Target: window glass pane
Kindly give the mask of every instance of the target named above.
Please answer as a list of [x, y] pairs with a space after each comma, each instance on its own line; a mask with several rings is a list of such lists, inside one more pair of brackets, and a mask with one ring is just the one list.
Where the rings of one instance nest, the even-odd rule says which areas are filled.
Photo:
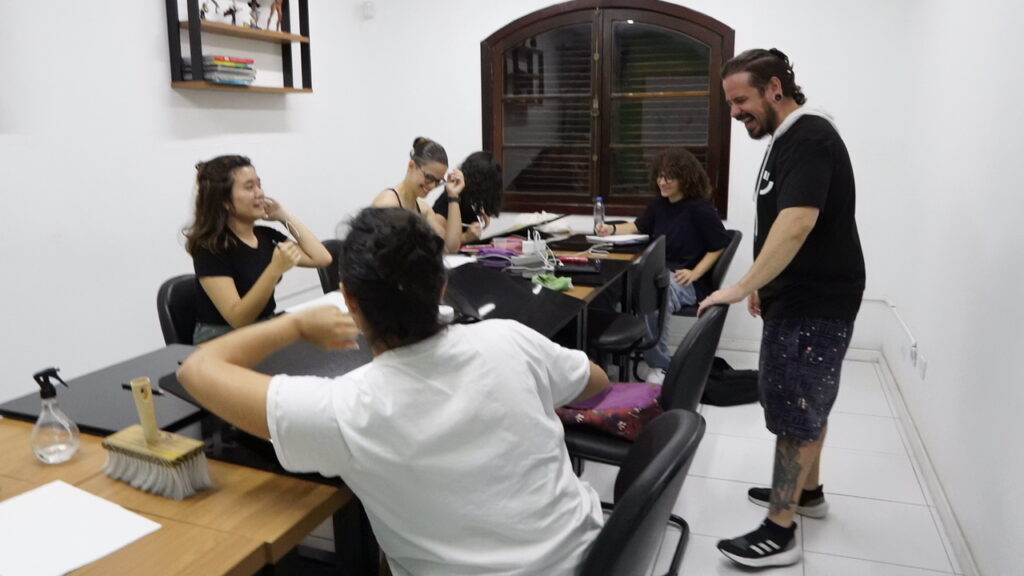
[[591, 104], [590, 100], [572, 99], [546, 99], [540, 103], [529, 103], [510, 101], [504, 102], [504, 144], [509, 145], [541, 145], [578, 144], [589, 145], [591, 141]]
[[617, 98], [612, 101], [612, 144], [670, 145], [706, 146], [708, 142], [709, 124], [709, 100], [707, 96], [691, 98]]
[[707, 167], [707, 148], [709, 137], [710, 82], [709, 77], [710, 50], [707, 45], [682, 33], [657, 26], [620, 20], [613, 24], [611, 107], [611, 145], [612, 153], [610, 197], [650, 197], [648, 174], [650, 162], [659, 151], [670, 146], [686, 146]]
[[592, 143], [592, 45], [590, 24], [575, 24], [548, 31], [527, 39], [506, 51], [503, 56], [504, 92], [502, 99], [503, 137], [503, 168], [506, 190], [525, 192], [549, 192], [567, 194], [590, 194], [590, 147]]
[[618, 21], [613, 24], [614, 63], [612, 93], [633, 92], [641, 93], [664, 92], [707, 91], [709, 87], [710, 48], [701, 42], [682, 33], [651, 25]]
[[[612, 178], [610, 196], [619, 198], [626, 197], [653, 197], [649, 182], [649, 172], [651, 161], [664, 147], [650, 148], [630, 147], [612, 150]], [[690, 152], [705, 166], [707, 161], [707, 148], [689, 148]]]
[[588, 147], [562, 147], [504, 148], [503, 174], [506, 191], [531, 192], [548, 192], [589, 196], [590, 190], [590, 152]]
[[591, 94], [592, 57], [591, 24], [577, 24], [554, 29], [529, 38], [506, 50], [503, 56], [504, 96], [583, 95]]

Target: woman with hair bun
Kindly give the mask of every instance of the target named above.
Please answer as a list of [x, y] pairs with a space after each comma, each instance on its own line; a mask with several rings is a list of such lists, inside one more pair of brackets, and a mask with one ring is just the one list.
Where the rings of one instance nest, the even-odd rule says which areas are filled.
[[[184, 232], [187, 250], [192, 257], [197, 280], [196, 325], [193, 337], [194, 344], [199, 344], [237, 328], [271, 317], [276, 309], [274, 291], [283, 274], [295, 266], [322, 267], [331, 264], [331, 255], [312, 232], [279, 203], [265, 195], [258, 175], [247, 156], [225, 155], [197, 164], [197, 188], [194, 221]], [[294, 236], [294, 241], [273, 228], [255, 225], [258, 220], [280, 221]]]
[[[393, 574], [425, 576], [460, 574], [519, 576], [571, 576], [601, 529], [603, 517], [597, 492], [573, 473], [555, 407], [593, 397], [608, 388], [608, 376], [581, 351], [565, 349], [516, 321], [492, 319], [466, 325], [441, 326], [436, 317], [446, 278], [441, 240], [422, 218], [398, 208], [366, 208], [354, 218], [338, 261], [349, 315], [332, 306], [294, 312], [225, 336], [197, 350], [182, 366], [178, 377], [200, 403], [247, 432], [271, 440], [279, 460], [287, 470], [341, 478], [361, 501]], [[372, 362], [337, 378], [259, 374], [251, 369], [265, 357], [301, 338], [328, 348], [352, 347], [359, 332], [365, 334], [373, 354]]]
[[[460, 197], [465, 185], [462, 172], [457, 168], [448, 173], [448, 158], [445, 149], [435, 141], [424, 137], [417, 137], [413, 143], [405, 177], [397, 186], [382, 191], [372, 202], [372, 207], [399, 207], [420, 214], [444, 241], [445, 250], [450, 253], [457, 253], [461, 247], [462, 225], [459, 210]], [[440, 218], [424, 199], [432, 191], [443, 184], [446, 192], [442, 196], [452, 209], [453, 204], [455, 218]]]
[[[465, 181], [465, 188], [460, 196], [459, 208], [463, 230], [461, 244], [474, 242], [480, 239], [482, 232], [489, 224], [491, 218], [499, 216], [502, 202], [503, 183], [501, 166], [489, 152], [479, 151], [471, 154], [465, 159], [460, 167]], [[436, 200], [432, 208], [446, 228], [450, 205], [446, 196], [442, 194]]]

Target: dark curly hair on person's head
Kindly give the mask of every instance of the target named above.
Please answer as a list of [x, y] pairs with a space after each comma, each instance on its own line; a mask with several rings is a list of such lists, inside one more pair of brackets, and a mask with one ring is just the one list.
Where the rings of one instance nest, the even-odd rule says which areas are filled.
[[795, 74], [791, 63], [786, 55], [777, 49], [773, 48], [769, 50], [761, 49], [753, 49], [745, 51], [726, 62], [723, 66], [721, 75], [723, 79], [738, 73], [746, 72], [750, 74], [749, 83], [763, 95], [772, 77], [777, 77], [780, 81], [783, 95], [791, 98], [799, 105], [803, 105], [807, 99], [800, 86], [795, 83]]
[[676, 179], [684, 198], [709, 198], [712, 192], [709, 178], [703, 167], [693, 154], [684, 148], [669, 148], [658, 154], [651, 163], [650, 176], [650, 186], [656, 195], [661, 195], [657, 180], [660, 174]]
[[438, 307], [446, 278], [443, 260], [443, 241], [421, 216], [400, 208], [365, 208], [352, 221], [341, 251], [338, 264], [346, 293], [355, 300], [366, 323], [367, 337], [372, 345], [381, 345], [387, 350], [415, 343], [436, 334], [442, 327], [438, 319]]
[[503, 189], [502, 168], [489, 152], [480, 151], [473, 153], [466, 158], [461, 166], [465, 181], [465, 187], [461, 196], [472, 209], [474, 213], [480, 215], [485, 214], [492, 217], [500, 216]]

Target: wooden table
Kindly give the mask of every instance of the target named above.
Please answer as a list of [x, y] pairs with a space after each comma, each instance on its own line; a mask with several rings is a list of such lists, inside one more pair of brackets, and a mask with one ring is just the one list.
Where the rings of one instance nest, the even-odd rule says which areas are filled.
[[47, 466], [37, 460], [31, 450], [29, 440], [32, 424], [2, 418], [0, 427], [0, 501], [55, 480], [61, 480], [141, 514], [161, 524], [161, 529], [107, 556], [72, 573], [78, 575], [137, 573], [166, 575], [187, 574], [249, 576], [265, 565], [276, 563], [316, 526], [353, 500], [348, 488], [327, 485], [211, 460], [209, 473], [216, 487], [179, 502], [143, 492], [103, 474], [101, 469], [106, 457], [98, 436], [83, 435], [79, 451], [68, 463]]

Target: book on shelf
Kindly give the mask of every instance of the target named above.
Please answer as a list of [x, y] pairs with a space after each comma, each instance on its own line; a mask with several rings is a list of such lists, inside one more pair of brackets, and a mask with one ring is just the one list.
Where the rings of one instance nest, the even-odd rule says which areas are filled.
[[238, 63], [245, 64], [254, 64], [254, 60], [252, 59], [237, 57], [233, 56], [219, 55], [204, 55], [204, 61], [217, 61]]
[[[248, 63], [228, 62], [227, 61], [211, 60], [204, 58], [203, 63], [205, 69], [209, 69], [213, 67], [224, 69], [239, 69], [243, 70], [254, 69], [253, 65]], [[186, 68], [191, 67], [191, 57], [182, 57], [183, 64]]]

